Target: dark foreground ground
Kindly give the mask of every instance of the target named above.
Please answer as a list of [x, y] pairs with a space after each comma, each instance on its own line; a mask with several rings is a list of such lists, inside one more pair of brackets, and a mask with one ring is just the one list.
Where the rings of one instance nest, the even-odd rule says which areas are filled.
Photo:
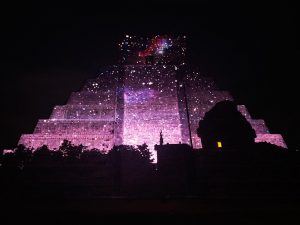
[[252, 151], [197, 152], [185, 150], [181, 144], [179, 149], [175, 146], [169, 146], [161, 152], [157, 167], [129, 151], [118, 151], [109, 157], [100, 154], [89, 157], [71, 158], [58, 158], [54, 155], [35, 152], [32, 158], [20, 160], [20, 154], [7, 155], [2, 161], [3, 165], [0, 169], [0, 225], [13, 224], [37, 224], [41, 225], [50, 224], [105, 224], [129, 225], [140, 224], [144, 225], [153, 224], [187, 225], [194, 224], [237, 224], [246, 225], [267, 224], [300, 225], [300, 159], [299, 152], [282, 151], [264, 146], [258, 147]]
[[69, 199], [60, 200], [46, 199], [48, 200], [35, 199], [23, 201], [14, 200], [1, 206], [1, 224], [106, 224], [209, 224], [300, 224], [300, 212], [299, 201], [295, 199], [268, 199], [242, 198], [234, 199], [222, 198], [210, 199], [191, 197], [138, 198], [116, 197], [105, 198], [104, 197], [89, 199]]

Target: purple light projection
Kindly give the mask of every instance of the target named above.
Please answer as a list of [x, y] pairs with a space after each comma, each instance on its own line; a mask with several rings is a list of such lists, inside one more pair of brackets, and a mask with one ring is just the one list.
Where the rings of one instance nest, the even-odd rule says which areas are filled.
[[[113, 146], [122, 144], [135, 145], [146, 143], [153, 152], [155, 160], [154, 144], [159, 144], [160, 131], [162, 131], [165, 143], [175, 144], [182, 143], [192, 144], [194, 148], [198, 149], [202, 148], [201, 141], [196, 132], [199, 122], [210, 109], [218, 102], [225, 100], [233, 100], [230, 94], [226, 91], [219, 90], [211, 79], [202, 75], [195, 68], [186, 66], [185, 57], [185, 37], [175, 37], [157, 36], [152, 39], [126, 35], [124, 41], [119, 45], [122, 53], [120, 65], [104, 68], [97, 78], [88, 80], [80, 92], [72, 93], [67, 104], [55, 107], [49, 119], [39, 120], [33, 134], [23, 134], [18, 143], [35, 148], [45, 144], [51, 149], [57, 149], [65, 138], [76, 144], [82, 144], [90, 148], [96, 148], [103, 151], [109, 151]], [[256, 142], [267, 142], [287, 148], [281, 134], [270, 134], [263, 120], [252, 119], [244, 105], [239, 105], [238, 109], [246, 118], [257, 134]], [[152, 54], [153, 58], [150, 63], [145, 60], [146, 53]]]

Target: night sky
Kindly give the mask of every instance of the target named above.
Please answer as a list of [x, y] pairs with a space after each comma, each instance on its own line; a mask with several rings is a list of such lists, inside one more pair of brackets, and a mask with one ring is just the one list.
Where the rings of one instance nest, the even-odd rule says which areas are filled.
[[1, 20], [1, 94], [1, 137], [0, 148], [15, 148], [21, 133], [32, 133], [38, 119], [48, 119], [54, 106], [65, 104], [72, 91], [78, 91], [87, 79], [95, 77], [99, 67], [117, 63], [118, 57], [118, 43], [125, 34], [142, 35], [175, 34], [183, 34], [187, 36], [187, 46], [189, 62], [199, 67], [201, 72], [214, 77], [221, 88], [229, 90], [238, 103], [245, 104], [254, 118], [265, 119], [267, 125], [272, 133], [281, 133], [290, 148], [299, 149], [299, 114], [298, 85], [299, 67], [295, 65], [299, 60], [298, 38], [299, 34], [296, 15], [297, 9], [294, 5], [266, 5], [256, 4], [241, 6], [233, 4], [196, 5], [189, 3], [185, 5], [154, 3], [149, 1], [139, 7], [133, 4], [127, 4], [111, 6], [97, 5], [88, 7], [74, 4], [68, 6], [40, 5], [23, 5], [2, 7]]

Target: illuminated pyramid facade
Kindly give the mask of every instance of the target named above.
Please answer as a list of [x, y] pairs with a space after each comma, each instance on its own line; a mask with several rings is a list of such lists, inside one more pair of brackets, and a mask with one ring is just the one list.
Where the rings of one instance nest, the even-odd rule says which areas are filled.
[[[96, 148], [108, 152], [113, 146], [122, 144], [131, 145], [139, 145], [145, 143], [153, 150], [155, 144], [158, 144], [160, 131], [162, 131], [164, 142], [172, 144], [185, 143], [192, 145], [196, 148], [202, 148], [201, 141], [196, 132], [199, 122], [204, 116], [217, 102], [225, 100], [233, 100], [230, 94], [226, 91], [218, 90], [211, 79], [202, 75], [195, 69], [187, 65], [185, 61], [186, 48], [185, 43], [185, 37], [179, 37], [157, 36], [153, 38], [140, 38], [127, 35], [119, 45], [121, 52], [121, 59], [119, 65], [104, 68], [95, 79], [88, 80], [80, 92], [72, 93], [66, 105], [56, 106], [53, 111], [50, 119], [39, 120], [33, 134], [25, 134], [21, 136], [19, 143], [29, 147], [37, 148], [45, 144], [51, 149], [57, 149], [65, 138], [75, 144], [82, 144], [90, 148]], [[279, 146], [286, 147], [283, 139], [280, 134], [270, 134], [263, 120], [252, 119], [245, 106], [241, 105], [238, 108], [255, 130], [257, 135], [256, 142], [269, 142]]]

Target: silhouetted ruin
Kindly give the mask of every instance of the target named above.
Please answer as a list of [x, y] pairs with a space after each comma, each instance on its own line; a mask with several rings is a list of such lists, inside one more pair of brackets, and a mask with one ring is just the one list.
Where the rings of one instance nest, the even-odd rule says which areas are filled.
[[236, 106], [233, 102], [229, 101], [223, 101], [216, 104], [210, 111], [206, 112], [205, 116], [199, 123], [199, 127], [197, 130], [197, 132], [202, 141], [203, 147], [207, 149], [227, 149], [238, 148], [242, 149], [251, 148], [255, 141], [256, 136], [255, 131], [251, 126], [244, 116], [238, 111]]

